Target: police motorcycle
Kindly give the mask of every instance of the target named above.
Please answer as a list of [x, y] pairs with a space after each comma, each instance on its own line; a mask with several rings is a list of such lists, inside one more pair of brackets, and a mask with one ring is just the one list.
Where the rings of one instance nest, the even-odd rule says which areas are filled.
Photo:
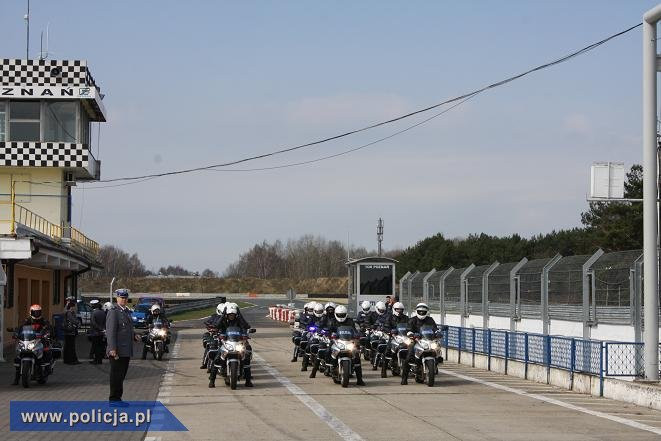
[[390, 368], [393, 376], [400, 376], [402, 367], [404, 364], [408, 355], [408, 349], [412, 341], [410, 337], [407, 334], [408, 327], [406, 323], [399, 323], [396, 329], [391, 330], [391, 338], [389, 342], [389, 346], [382, 368], [381, 376], [386, 379], [387, 375], [387, 369]]
[[[297, 362], [299, 356], [303, 358], [302, 367], [302, 371], [306, 370], [309, 363], [309, 358], [306, 354], [306, 348], [309, 337], [307, 333], [305, 316], [311, 312], [313, 301], [305, 304], [302, 312], [297, 311], [292, 325], [292, 342], [294, 345], [291, 362]], [[300, 322], [302, 318], [304, 322]]]
[[349, 381], [355, 371], [357, 366], [354, 362], [358, 355], [358, 347], [354, 340], [355, 338], [355, 332], [353, 328], [348, 326], [339, 326], [336, 333], [331, 336], [331, 342], [330, 353], [331, 357], [335, 362], [335, 367], [332, 371], [331, 375], [334, 383], [341, 384], [344, 388], [348, 387]]
[[388, 334], [380, 329], [373, 329], [370, 335], [371, 360], [372, 370], [376, 370], [384, 365], [385, 354], [388, 344]]
[[[30, 380], [35, 380], [40, 384], [45, 384], [48, 378], [54, 371], [55, 360], [61, 357], [61, 349], [59, 346], [51, 345], [47, 348], [44, 347], [44, 340], [49, 338], [48, 334], [42, 334], [38, 332], [30, 325], [24, 325], [15, 329], [7, 329], [11, 332], [14, 331], [14, 338], [16, 341], [16, 350], [15, 367], [20, 368], [20, 375], [22, 386], [27, 389], [30, 384]], [[51, 356], [49, 357], [44, 353], [50, 350]]]
[[[214, 361], [214, 368], [219, 369], [225, 380], [225, 384], [233, 390], [236, 389], [238, 381], [244, 378], [244, 363], [250, 360], [252, 354], [246, 342], [249, 338], [241, 328], [236, 326], [229, 326], [226, 331], [219, 349], [219, 356]], [[248, 332], [253, 334], [256, 330], [252, 328]]]
[[417, 383], [425, 383], [430, 387], [434, 386], [435, 381], [435, 377], [438, 372], [438, 364], [442, 362], [441, 351], [441, 331], [434, 331], [432, 327], [428, 326], [423, 326], [418, 334], [409, 333], [412, 338], [414, 346], [414, 357], [412, 361], [409, 365], [410, 372], [414, 374]]
[[326, 365], [326, 359], [327, 353], [330, 347], [331, 340], [327, 330], [321, 329], [313, 325], [308, 327], [310, 335], [306, 351], [309, 355], [310, 364], [312, 368], [309, 378], [315, 378], [318, 371], [322, 372], [325, 376], [330, 376], [330, 367]]
[[159, 319], [155, 319], [153, 323], [150, 326], [148, 333], [143, 336], [143, 344], [142, 358], [145, 359], [148, 352], [151, 352], [155, 360], [161, 360], [165, 351], [165, 347], [168, 336], [168, 329], [164, 322]]

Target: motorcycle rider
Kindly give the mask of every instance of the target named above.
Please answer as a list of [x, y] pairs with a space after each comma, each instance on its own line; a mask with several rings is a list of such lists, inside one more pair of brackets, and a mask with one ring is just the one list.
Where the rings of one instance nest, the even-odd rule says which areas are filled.
[[323, 313], [323, 317], [319, 325], [323, 329], [328, 329], [335, 318], [334, 313], [336, 306], [336, 304], [332, 302], [327, 302], [323, 307], [324, 311]]
[[[44, 347], [43, 355], [45, 364], [49, 367], [52, 356], [50, 349], [50, 339], [53, 329], [49, 322], [42, 315], [42, 307], [38, 304], [30, 305], [29, 315], [21, 326], [31, 326], [35, 332], [41, 336], [42, 343]], [[20, 360], [16, 358], [14, 363], [16, 367], [15, 376], [12, 385], [18, 385], [20, 374]]]
[[[336, 333], [339, 327], [350, 327], [353, 331], [357, 347], [358, 345], [359, 330], [353, 318], [348, 317], [347, 307], [343, 305], [339, 305], [334, 310], [334, 317], [330, 322], [328, 330], [332, 333]], [[359, 386], [365, 386], [362, 375], [362, 368], [360, 358], [360, 349], [355, 352], [356, 356], [353, 361], [355, 367], [356, 383]], [[335, 370], [337, 368], [337, 361], [334, 361], [330, 355], [330, 351], [328, 351], [327, 362], [333, 365]]]
[[357, 315], [356, 322], [361, 328], [365, 327], [368, 320], [371, 314], [371, 303], [366, 300], [360, 303], [360, 309]]
[[[435, 321], [429, 314], [429, 308], [427, 304], [423, 303], [419, 303], [416, 307], [416, 314], [408, 322], [408, 334], [419, 334], [422, 327], [431, 327], [435, 333], [438, 331], [438, 327]], [[408, 382], [408, 378], [409, 366], [413, 359], [414, 355], [414, 349], [415, 345], [413, 342], [409, 347], [407, 358], [402, 368], [402, 375], [401, 384], [405, 386]]]
[[397, 328], [397, 325], [401, 323], [408, 323], [409, 319], [404, 312], [404, 305], [400, 302], [396, 302], [393, 306], [392, 310], [392, 314], [390, 315], [385, 323], [384, 328], [389, 331]]
[[[250, 326], [240, 313], [238, 305], [234, 303], [228, 303], [221, 319], [217, 325], [220, 333], [225, 335], [228, 327], [238, 327], [247, 332], [250, 328]], [[250, 363], [250, 356], [252, 349], [247, 340], [245, 343], [247, 354], [243, 363], [245, 382], [245, 387], [253, 387]], [[210, 379], [209, 386], [211, 388], [215, 387], [215, 380], [217, 373], [216, 369], [212, 369], [209, 379]], [[221, 362], [221, 375], [226, 376], [225, 367]]]
[[[209, 329], [217, 328], [216, 324], [222, 317], [224, 313], [227, 304], [226, 302], [222, 302], [217, 305], [215, 313], [210, 316], [204, 323], [207, 327], [208, 331], [204, 333], [202, 338], [203, 342], [208, 342], [211, 338], [211, 333]], [[207, 367], [205, 361], [207, 356], [208, 350], [208, 345], [205, 345], [205, 348], [203, 356], [202, 363], [199, 369], [206, 369]]]
[[[151, 306], [150, 310], [150, 314], [146, 317], [145, 323], [149, 329], [153, 325], [155, 321], [160, 321], [167, 331], [165, 343], [164, 348], [164, 352], [167, 353], [169, 352], [168, 346], [170, 342], [170, 322], [166, 317], [164, 312], [162, 312], [159, 304], [157, 302]], [[147, 335], [148, 331], [144, 334]]]
[[[303, 312], [299, 314], [297, 313], [295, 318], [289, 323], [293, 325], [294, 329], [292, 333], [293, 335], [293, 339], [299, 337], [303, 334], [307, 332], [307, 328], [309, 324], [313, 321], [314, 316], [313, 311], [313, 307], [316, 302], [309, 302], [304, 305]], [[295, 352], [290, 361], [295, 363], [297, 360], [297, 356]]]
[[390, 317], [390, 315], [387, 310], [387, 307], [385, 303], [380, 301], [375, 304], [375, 309], [373, 317], [372, 327], [376, 329], [383, 329], [387, 323]]

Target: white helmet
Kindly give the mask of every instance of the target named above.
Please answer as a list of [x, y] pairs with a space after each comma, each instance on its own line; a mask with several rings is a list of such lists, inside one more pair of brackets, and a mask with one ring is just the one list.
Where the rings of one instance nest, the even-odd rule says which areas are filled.
[[348, 311], [346, 306], [342, 305], [340, 305], [336, 307], [334, 312], [336, 320], [341, 323], [342, 323], [347, 320], [347, 315]]
[[315, 303], [313, 310], [315, 317], [320, 318], [322, 317], [325, 309], [324, 310], [324, 305], [320, 303]]
[[104, 303], [103, 308], [104, 311], [108, 311], [113, 308], [111, 307], [113, 306], [111, 302], [110, 303], [109, 301]]
[[303, 310], [305, 311], [303, 312], [308, 312], [311, 308], [312, 310], [313, 302], [309, 302], [305, 304]]
[[368, 301], [366, 300], [361, 303], [361, 308], [366, 314], [371, 308], [371, 303]]
[[386, 312], [386, 308], [387, 310], [385, 303], [382, 301], [380, 301], [375, 304], [375, 309], [378, 315], [382, 315]]
[[237, 315], [239, 309], [237, 304], [235, 303], [228, 303], [226, 304], [225, 313], [226, 315], [233, 314]]
[[227, 303], [219, 303], [216, 308], [216, 312], [218, 315], [222, 315], [226, 309]]
[[396, 302], [393, 306], [393, 313], [395, 316], [399, 316], [403, 313], [404, 309], [404, 307], [403, 303], [399, 302]]
[[154, 313], [155, 311], [159, 311], [160, 314], [160, 305], [156, 304], [153, 304], [150, 309], [151, 313]]
[[336, 304], [333, 302], [329, 302], [325, 304], [324, 309], [326, 311], [329, 309], [327, 308], [332, 308], [334, 312], [335, 307], [336, 309]]
[[425, 303], [419, 303], [416, 307], [416, 315], [418, 319], [422, 320], [426, 318], [428, 316], [429, 308]]

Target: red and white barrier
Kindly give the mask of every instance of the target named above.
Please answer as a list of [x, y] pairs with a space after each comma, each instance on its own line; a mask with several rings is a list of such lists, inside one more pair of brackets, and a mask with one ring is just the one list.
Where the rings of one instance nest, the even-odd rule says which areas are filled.
[[298, 310], [290, 308], [281, 306], [274, 306], [269, 308], [269, 317], [274, 320], [285, 322], [290, 322], [294, 320]]

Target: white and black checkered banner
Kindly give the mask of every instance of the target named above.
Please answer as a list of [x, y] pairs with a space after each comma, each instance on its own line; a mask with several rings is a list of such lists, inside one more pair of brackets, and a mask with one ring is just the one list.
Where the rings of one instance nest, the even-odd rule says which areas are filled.
[[45, 167], [87, 167], [89, 163], [89, 151], [87, 145], [83, 144], [48, 142], [0, 142], [0, 166], [22, 166]]
[[96, 85], [87, 68], [86, 62], [81, 60], [42, 60], [20, 59], [0, 59], [0, 85], [7, 86], [93, 86]]

